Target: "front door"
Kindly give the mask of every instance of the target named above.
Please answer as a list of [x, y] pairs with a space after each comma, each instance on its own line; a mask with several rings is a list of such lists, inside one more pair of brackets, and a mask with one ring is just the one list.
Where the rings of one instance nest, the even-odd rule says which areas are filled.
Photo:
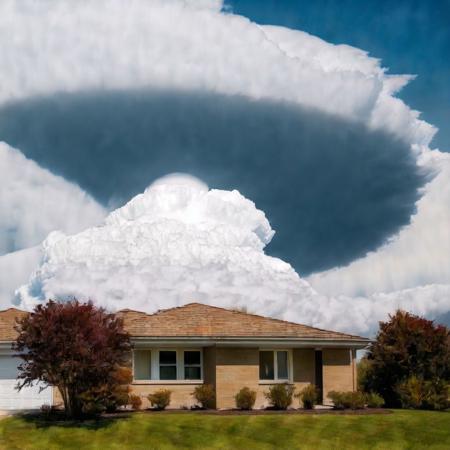
[[320, 350], [316, 350], [315, 353], [315, 384], [319, 392], [319, 396], [318, 401], [319, 404], [323, 404], [323, 372], [322, 351]]

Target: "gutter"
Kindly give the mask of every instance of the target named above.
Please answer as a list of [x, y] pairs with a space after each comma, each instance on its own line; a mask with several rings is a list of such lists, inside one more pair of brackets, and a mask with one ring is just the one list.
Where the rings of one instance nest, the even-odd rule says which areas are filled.
[[343, 348], [362, 349], [368, 346], [373, 340], [368, 339], [356, 340], [337, 340], [284, 338], [278, 337], [271, 338], [233, 337], [181, 337], [183, 336], [171, 337], [164, 336], [158, 337], [131, 336], [131, 340], [135, 347], [144, 347], [153, 344], [160, 346], [195, 345], [199, 346], [236, 347], [256, 347], [269, 346], [297, 348]]

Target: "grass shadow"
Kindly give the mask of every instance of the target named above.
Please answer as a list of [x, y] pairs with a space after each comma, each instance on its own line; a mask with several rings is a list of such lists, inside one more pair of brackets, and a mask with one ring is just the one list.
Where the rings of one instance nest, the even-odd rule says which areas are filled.
[[131, 416], [131, 413], [119, 413], [103, 416], [86, 418], [75, 420], [77, 419], [66, 419], [63, 413], [57, 413], [47, 417], [40, 413], [25, 413], [18, 416], [24, 421], [38, 429], [47, 428], [55, 426], [65, 428], [76, 428], [90, 430], [96, 430], [108, 428], [118, 421], [128, 420]]

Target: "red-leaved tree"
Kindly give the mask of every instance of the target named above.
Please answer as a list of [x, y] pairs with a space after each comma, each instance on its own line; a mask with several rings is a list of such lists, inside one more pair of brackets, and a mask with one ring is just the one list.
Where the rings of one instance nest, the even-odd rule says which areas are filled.
[[14, 348], [23, 361], [19, 366], [18, 389], [39, 382], [57, 387], [63, 400], [66, 413], [69, 417], [78, 417], [82, 414], [83, 402], [83, 393], [111, 383], [117, 368], [126, 364], [131, 348], [129, 334], [124, 331], [122, 321], [114, 315], [108, 313], [102, 308], [95, 307], [92, 302], [82, 303], [76, 300], [61, 302], [50, 301], [44, 305], [38, 305], [33, 312], [18, 321], [16, 327], [18, 335]]
[[412, 377], [437, 386], [443, 386], [443, 390], [450, 379], [450, 336], [449, 329], [442, 325], [438, 325], [431, 321], [403, 311], [399, 310], [385, 322], [380, 322], [380, 328], [375, 341], [371, 345], [365, 361], [363, 361], [364, 373], [360, 383], [365, 390], [379, 393], [384, 399], [387, 406], [398, 406], [402, 404], [400, 396], [401, 385]]

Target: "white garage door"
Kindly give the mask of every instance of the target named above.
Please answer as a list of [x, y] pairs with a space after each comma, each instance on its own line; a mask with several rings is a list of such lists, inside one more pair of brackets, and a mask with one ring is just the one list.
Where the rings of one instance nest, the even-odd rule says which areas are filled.
[[0, 410], [36, 409], [41, 407], [44, 404], [52, 404], [52, 388], [47, 388], [39, 393], [39, 386], [25, 387], [19, 392], [15, 389], [17, 382], [16, 378], [17, 374], [17, 367], [20, 362], [19, 358], [14, 358], [8, 355], [0, 355]]

